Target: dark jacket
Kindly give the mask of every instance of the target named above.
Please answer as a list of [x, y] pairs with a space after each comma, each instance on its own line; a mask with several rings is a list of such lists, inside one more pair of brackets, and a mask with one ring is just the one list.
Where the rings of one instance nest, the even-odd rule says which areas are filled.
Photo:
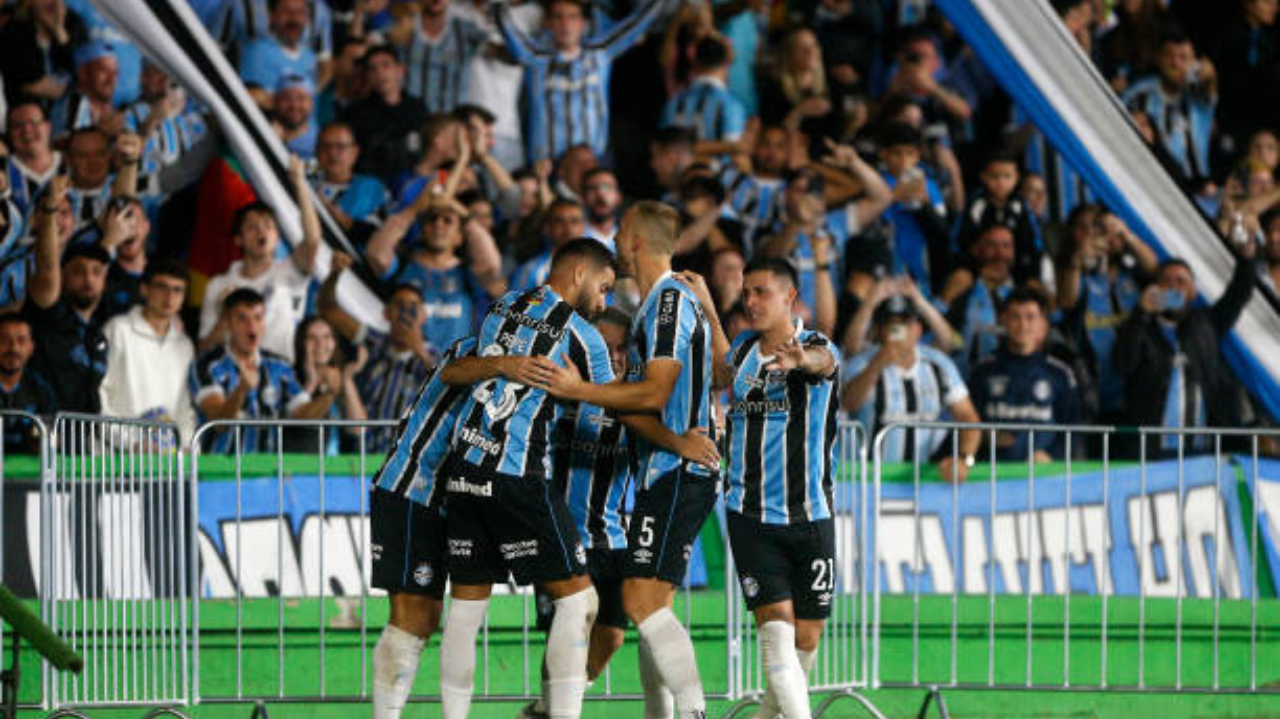
[[[1242, 424], [1241, 394], [1233, 374], [1220, 355], [1220, 342], [1233, 326], [1253, 293], [1255, 269], [1251, 261], [1240, 259], [1230, 282], [1222, 296], [1211, 307], [1195, 307], [1178, 323], [1176, 331], [1179, 344], [1186, 357], [1187, 384], [1200, 387], [1209, 426], [1232, 427]], [[1174, 364], [1175, 351], [1160, 329], [1158, 317], [1144, 311], [1139, 304], [1120, 327], [1112, 356], [1113, 367], [1126, 378], [1126, 422], [1135, 425], [1157, 426], [1161, 424], [1164, 406]]]

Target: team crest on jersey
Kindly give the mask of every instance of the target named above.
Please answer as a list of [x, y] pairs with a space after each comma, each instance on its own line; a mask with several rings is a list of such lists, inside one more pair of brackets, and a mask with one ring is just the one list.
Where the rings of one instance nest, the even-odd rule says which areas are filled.
[[1043, 402], [1049, 400], [1052, 394], [1052, 390], [1049, 382], [1043, 379], [1036, 382], [1033, 388], [1033, 394], [1036, 400]]
[[261, 391], [261, 399], [264, 404], [271, 405], [275, 405], [279, 399], [279, 389], [273, 384], [268, 383]]
[[424, 562], [418, 565], [414, 572], [413, 577], [415, 582], [418, 586], [425, 587], [430, 584], [434, 576], [434, 571], [430, 563]]
[[1004, 395], [1007, 390], [1008, 382], [1008, 378], [1003, 376], [999, 376], [989, 378], [988, 382], [991, 395], [994, 397], [999, 397]]
[[692, 551], [692, 544], [686, 544], [683, 548], [683, 558], [686, 562], [690, 559]]
[[744, 595], [749, 599], [753, 599], [759, 594], [759, 586], [757, 580], [750, 576], [743, 576], [741, 579], [741, 583]]
[[580, 542], [575, 545], [574, 554], [575, 558], [579, 564], [584, 565], [587, 563], [587, 555], [584, 546]]

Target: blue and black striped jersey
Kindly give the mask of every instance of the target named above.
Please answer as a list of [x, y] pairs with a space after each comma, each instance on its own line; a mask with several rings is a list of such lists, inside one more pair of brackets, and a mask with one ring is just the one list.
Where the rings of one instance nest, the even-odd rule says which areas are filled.
[[637, 43], [654, 21], [665, 2], [661, 0], [650, 0], [601, 38], [588, 38], [577, 55], [569, 57], [538, 43], [524, 34], [512, 20], [508, 3], [495, 3], [495, 21], [511, 53], [525, 68], [524, 94], [525, 140], [529, 161], [557, 158], [570, 148], [580, 144], [589, 144], [597, 156], [605, 156], [609, 149], [609, 88], [612, 63], [622, 53]]
[[[707, 319], [693, 291], [668, 272], [653, 286], [633, 321], [632, 329], [633, 341], [629, 354], [629, 375], [637, 379], [651, 360], [673, 360], [681, 364], [680, 374], [661, 414], [662, 423], [673, 433], [681, 436], [693, 428], [704, 427], [714, 437], [714, 424], [712, 414], [712, 338]], [[707, 476], [710, 471], [637, 437], [637, 479], [641, 488], [648, 488], [655, 480], [683, 465], [691, 473]]]
[[[406, 496], [409, 500], [429, 507], [436, 498], [436, 474], [450, 448], [457, 420], [466, 396], [466, 388], [449, 385], [440, 380], [438, 368], [422, 386], [408, 412], [401, 418], [396, 431], [393, 448], [373, 479], [373, 485], [383, 490]], [[442, 367], [454, 358], [474, 354], [477, 339], [469, 337], [456, 341], [441, 358], [436, 368]]]
[[[823, 520], [832, 516], [832, 489], [838, 416], [837, 369], [826, 376], [814, 376], [798, 370], [786, 372], [766, 370], [773, 358], [761, 354], [761, 334], [749, 330], [736, 337], [728, 358], [735, 371], [727, 420], [728, 471], [726, 509], [768, 524], [787, 524]], [[819, 332], [802, 329], [796, 339], [802, 346], [826, 349], [838, 363], [833, 343]]]
[[[464, 461], [489, 471], [514, 476], [530, 476], [548, 479], [551, 475], [549, 444], [552, 427], [562, 413], [562, 405], [542, 390], [497, 376], [472, 389], [461, 414], [454, 451]], [[614, 379], [607, 347], [599, 332], [547, 285], [524, 292], [510, 292], [492, 306], [480, 331], [477, 354], [482, 357], [509, 355], [544, 356], [560, 364], [565, 354], [578, 367], [587, 382], [608, 383]]]
[[[242, 419], [265, 420], [288, 418], [294, 411], [312, 399], [299, 383], [292, 365], [282, 358], [267, 351], [259, 351], [259, 382], [257, 387], [249, 391], [238, 416]], [[199, 408], [202, 401], [213, 395], [229, 395], [240, 384], [240, 369], [227, 347], [223, 346], [210, 351], [197, 359], [191, 367], [188, 380], [189, 390], [197, 409], [201, 422], [208, 419]], [[259, 427], [245, 427], [215, 433], [208, 451], [212, 453], [227, 453], [233, 450], [244, 453], [277, 451], [282, 433], [275, 428]]]
[[667, 101], [661, 121], [663, 126], [679, 126], [693, 130], [699, 140], [712, 141], [736, 141], [745, 129], [747, 117], [746, 110], [720, 79], [711, 77], [698, 77], [688, 87]]
[[415, 22], [412, 39], [401, 53], [406, 73], [404, 90], [409, 94], [420, 99], [431, 113], [451, 113], [466, 95], [471, 60], [482, 51], [488, 40], [488, 34], [475, 24], [459, 17], [452, 17], [447, 20], [447, 26], [441, 37], [434, 39], [427, 37], [420, 22]]
[[622, 512], [630, 478], [630, 455], [625, 428], [617, 417], [594, 405], [580, 403], [577, 407], [567, 408], [556, 427], [552, 458], [553, 480], [557, 489], [562, 491], [584, 544], [587, 548], [625, 549], [627, 545], [622, 520]]

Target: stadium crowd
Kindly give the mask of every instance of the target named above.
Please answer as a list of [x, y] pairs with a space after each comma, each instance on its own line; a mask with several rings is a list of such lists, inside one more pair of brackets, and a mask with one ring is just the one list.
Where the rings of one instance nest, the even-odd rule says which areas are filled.
[[[871, 428], [911, 418], [1046, 423], [1116, 422], [1176, 427], [1267, 424], [1220, 355], [1219, 346], [1258, 284], [1280, 284], [1280, 102], [1280, 39], [1275, 28], [1278, 0], [1052, 0], [1068, 29], [1097, 63], [1168, 170], [1232, 241], [1239, 268], [1216, 304], [1197, 303], [1194, 267], [1157, 254], [1091, 194], [927, 0], [548, 0], [190, 0], [294, 158], [288, 175], [303, 210], [304, 240], [288, 248], [272, 209], [256, 200], [211, 116], [84, 0], [18, 0], [0, 15], [4, 135], [0, 235], [0, 406], [46, 415], [66, 411], [173, 420], [188, 438], [198, 422], [226, 417], [398, 419], [452, 341], [473, 333], [493, 298], [544, 282], [555, 250], [584, 235], [611, 246], [623, 209], [645, 198], [672, 204], [684, 218], [674, 268], [704, 275], [730, 339], [744, 326], [743, 269], [753, 258], [785, 258], [799, 274], [798, 321], [834, 339], [842, 351], [840, 406]], [[356, 271], [384, 300], [382, 330], [367, 326], [339, 302], [338, 277]], [[1001, 433], [1000, 457], [1062, 458], [1061, 438]], [[312, 191], [349, 237], [359, 256], [329, 250], [310, 196]], [[355, 438], [333, 432], [325, 449], [307, 433], [284, 436], [285, 449], [339, 452]], [[6, 450], [31, 450], [32, 428], [9, 421]], [[276, 432], [248, 433], [245, 450], [275, 451]], [[639, 299], [623, 278], [612, 301], [626, 311]], [[912, 456], [911, 439], [889, 446], [890, 459]], [[980, 451], [977, 435], [960, 438], [965, 457]], [[947, 439], [941, 431], [922, 438], [931, 453]], [[389, 434], [375, 436], [375, 451], [389, 448]]]

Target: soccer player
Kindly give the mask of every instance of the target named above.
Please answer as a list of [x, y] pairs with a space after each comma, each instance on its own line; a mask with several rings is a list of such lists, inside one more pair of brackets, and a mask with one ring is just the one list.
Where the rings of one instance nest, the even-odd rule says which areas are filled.
[[[465, 389], [444, 383], [436, 370], [422, 386], [408, 412], [401, 419], [396, 430], [393, 448], [375, 475], [370, 498], [372, 569], [372, 586], [388, 591], [391, 615], [374, 650], [373, 719], [395, 719], [400, 717], [416, 677], [421, 651], [439, 624], [446, 581], [445, 523], [442, 511], [444, 493], [436, 479], [448, 450], [466, 393]], [[437, 369], [457, 357], [470, 356], [475, 350], [474, 336], [457, 340], [442, 357]]]
[[832, 496], [838, 401], [836, 382], [838, 363], [834, 344], [819, 332], [806, 329], [791, 314], [800, 287], [797, 272], [787, 261], [776, 258], [757, 258], [744, 270], [743, 303], [750, 329], [739, 334], [730, 345], [720, 328], [711, 296], [700, 276], [688, 273], [680, 275], [698, 294], [717, 339], [716, 387], [730, 387], [730, 409], [727, 416], [728, 480], [725, 502], [728, 531], [744, 597], [759, 627], [762, 660], [766, 673], [766, 694], [757, 717], [810, 718], [807, 681], [834, 591], [835, 541]]
[[[563, 495], [587, 552], [588, 571], [599, 598], [599, 609], [591, 631], [587, 668], [588, 679], [594, 681], [623, 643], [627, 620], [623, 607], [621, 590], [622, 580], [621, 570], [626, 548], [626, 537], [622, 519], [623, 504], [631, 477], [626, 428], [615, 414], [583, 402], [566, 411], [554, 430], [552, 456], [552, 483], [557, 496]], [[608, 348], [611, 369], [616, 377], [625, 376], [631, 317], [611, 306], [592, 321]], [[553, 605], [547, 595], [538, 591], [538, 628], [547, 631], [553, 618]], [[546, 716], [546, 691], [542, 697], [525, 708], [520, 717], [535, 719]]]
[[[554, 372], [553, 392], [562, 398], [624, 412], [636, 411], [623, 405], [637, 394], [646, 404], [640, 410], [658, 414], [660, 429], [681, 438], [711, 428], [712, 333], [693, 290], [671, 277], [671, 260], [679, 233], [680, 219], [673, 207], [643, 200], [625, 213], [616, 241], [620, 273], [635, 277], [644, 300], [633, 326], [633, 346], [629, 353], [629, 382], [607, 385], [589, 384], [568, 368]], [[634, 422], [627, 425], [642, 435], [637, 444], [637, 495], [629, 526], [623, 573], [623, 604], [629, 619], [638, 626], [642, 666], [647, 661], [673, 695], [679, 719], [705, 716], [705, 700], [690, 636], [671, 610], [676, 587], [683, 582], [693, 543], [717, 499], [718, 472], [689, 460], [686, 455], [654, 443], [655, 432]], [[720, 466], [711, 436], [700, 462], [710, 466]], [[647, 712], [654, 717], [653, 696], [646, 696]]]
[[[555, 257], [548, 283], [530, 291], [509, 293], [492, 306], [481, 328], [476, 359], [454, 361], [441, 374], [450, 384], [474, 386], [462, 410], [447, 477], [448, 551], [453, 600], [441, 645], [441, 691], [444, 719], [466, 717], [473, 692], [476, 635], [484, 618], [493, 583], [504, 581], [509, 570], [520, 584], [539, 583], [555, 599], [556, 613], [549, 634], [546, 657], [550, 717], [578, 717], [586, 684], [589, 634], [599, 603], [587, 573], [587, 555], [563, 496], [554, 496], [550, 481], [550, 433], [562, 409], [544, 390], [558, 360], [565, 356], [583, 367], [592, 381], [608, 382], [614, 379], [607, 349], [597, 330], [578, 313], [593, 315], [603, 309], [615, 277], [614, 260], [605, 246], [586, 238], [564, 246]], [[506, 362], [531, 357], [524, 371], [511, 376], [499, 374]], [[645, 404], [636, 400], [628, 409], [644, 410]]]

